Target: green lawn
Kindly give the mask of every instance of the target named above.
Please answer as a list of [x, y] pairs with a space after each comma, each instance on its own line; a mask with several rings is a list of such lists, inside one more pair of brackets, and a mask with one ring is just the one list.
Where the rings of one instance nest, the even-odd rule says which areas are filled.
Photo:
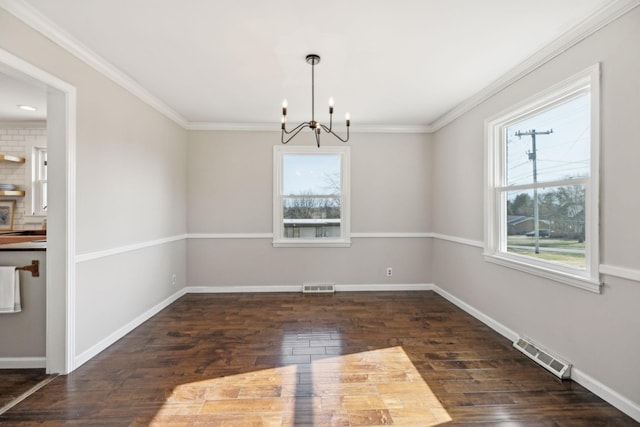
[[[538, 254], [534, 254], [535, 239], [532, 237], [517, 235], [519, 236], [508, 236], [507, 242], [509, 246], [514, 246], [529, 247], [532, 249], [518, 248], [509, 248], [509, 252], [533, 257], [544, 260], [581, 268], [585, 268], [585, 257], [584, 253], [574, 253], [554, 252], [542, 251]], [[542, 248], [568, 249], [585, 251], [585, 243], [574, 240], [568, 240], [553, 238], [539, 238], [539, 247]]]
[[[556, 248], [570, 249], [585, 250], [585, 243], [581, 241], [581, 243], [576, 240], [568, 240], [553, 238], [540, 238], [539, 239], [539, 247]], [[520, 235], [508, 236], [507, 241], [508, 245], [527, 246], [533, 247], [535, 243], [534, 237], [524, 236]]]

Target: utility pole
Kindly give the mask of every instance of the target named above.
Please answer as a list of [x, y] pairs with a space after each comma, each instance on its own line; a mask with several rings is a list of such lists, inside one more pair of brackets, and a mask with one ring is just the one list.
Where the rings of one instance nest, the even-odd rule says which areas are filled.
[[[534, 129], [526, 132], [519, 131], [514, 134], [520, 138], [523, 136], [532, 136], [532, 150], [528, 152], [528, 158], [533, 162], [533, 172], [534, 194], [533, 198], [534, 208], [534, 229], [535, 249], [535, 253], [539, 255], [539, 207], [537, 189], [537, 158], [536, 135], [548, 135], [553, 133], [553, 129], [542, 132], [538, 132]], [[550, 229], [549, 234], [550, 236]]]

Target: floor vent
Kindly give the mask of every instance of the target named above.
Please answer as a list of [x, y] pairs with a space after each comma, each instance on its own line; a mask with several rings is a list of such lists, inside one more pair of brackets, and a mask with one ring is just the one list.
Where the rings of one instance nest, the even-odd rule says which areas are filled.
[[334, 293], [335, 289], [334, 284], [304, 284], [302, 290], [303, 293]]
[[540, 365], [560, 378], [570, 378], [571, 365], [554, 356], [551, 355], [544, 351], [527, 339], [520, 338], [512, 345]]

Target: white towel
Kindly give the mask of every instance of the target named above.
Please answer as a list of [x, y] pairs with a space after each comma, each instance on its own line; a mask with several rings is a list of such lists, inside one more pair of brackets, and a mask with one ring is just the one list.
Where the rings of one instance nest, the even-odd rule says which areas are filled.
[[16, 313], [21, 311], [20, 290], [19, 273], [15, 266], [9, 266], [5, 267], [0, 267], [0, 313]]

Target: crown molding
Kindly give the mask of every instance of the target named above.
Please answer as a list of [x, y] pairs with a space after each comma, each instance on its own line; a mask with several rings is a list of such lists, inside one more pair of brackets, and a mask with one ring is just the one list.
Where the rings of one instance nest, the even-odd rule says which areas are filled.
[[251, 131], [255, 132], [264, 131], [269, 131], [280, 132], [280, 123], [233, 123], [211, 122], [188, 122], [185, 127], [185, 129], [190, 130], [219, 131]]
[[[281, 132], [280, 123], [230, 123], [208, 122], [188, 122], [185, 127], [188, 130], [225, 131], [260, 131]], [[388, 125], [375, 125], [360, 124], [350, 126], [350, 133], [433, 133], [431, 126], [413, 125], [398, 126]]]
[[615, 0], [592, 14], [558, 38], [481, 90], [442, 116], [431, 124], [432, 132], [436, 132], [445, 126], [514, 83], [572, 47], [623, 15], [640, 5], [640, 0]]
[[0, 0], [0, 6], [19, 19], [58, 45], [125, 89], [156, 110], [184, 128], [188, 125], [186, 119], [166, 104], [145, 89], [125, 73], [84, 45], [23, 0]]
[[431, 125], [369, 125], [365, 124], [359, 125], [360, 124], [352, 125], [350, 131], [353, 133], [433, 133], [434, 131]]

